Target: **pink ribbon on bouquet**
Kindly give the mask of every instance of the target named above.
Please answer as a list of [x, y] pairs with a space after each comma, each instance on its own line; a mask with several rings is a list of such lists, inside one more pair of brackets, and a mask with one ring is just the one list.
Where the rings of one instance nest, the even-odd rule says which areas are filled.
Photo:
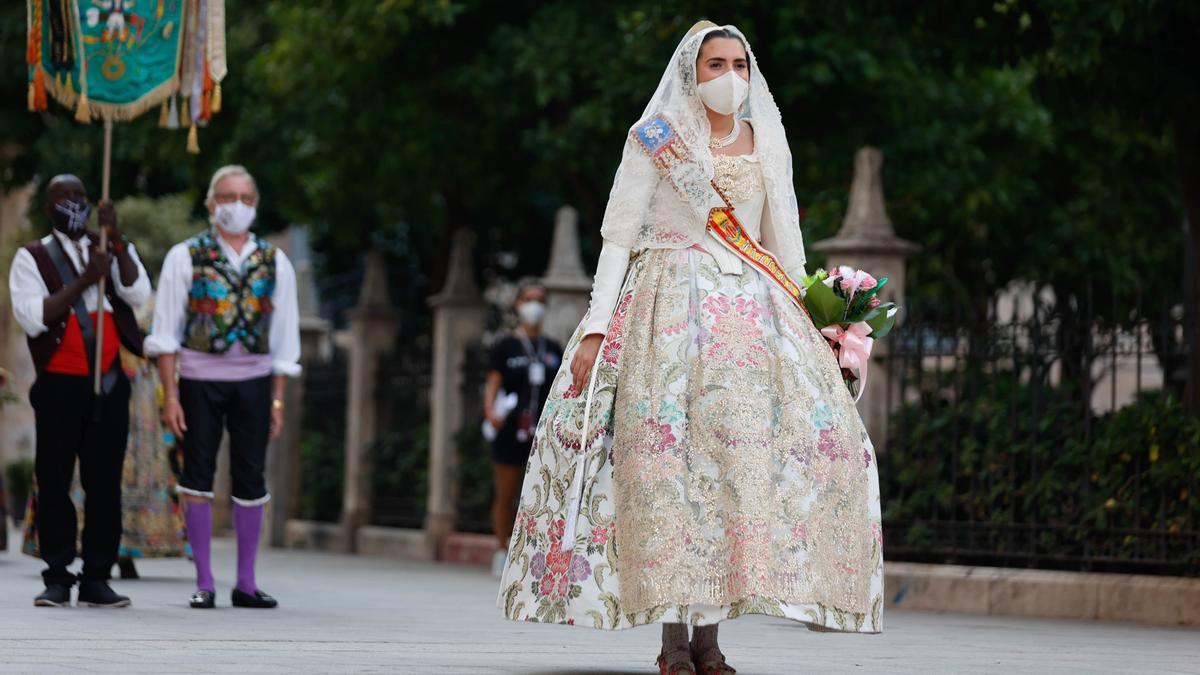
[[865, 390], [869, 359], [873, 344], [873, 338], [867, 337], [873, 330], [866, 322], [857, 322], [844, 329], [839, 325], [834, 324], [821, 329], [821, 334], [839, 347], [839, 366], [849, 370], [857, 376], [860, 382], [857, 400]]

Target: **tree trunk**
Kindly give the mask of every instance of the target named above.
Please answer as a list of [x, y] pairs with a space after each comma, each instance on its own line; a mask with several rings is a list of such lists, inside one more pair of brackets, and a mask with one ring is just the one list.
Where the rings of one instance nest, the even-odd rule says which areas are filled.
[[1189, 269], [1185, 277], [1191, 280], [1185, 294], [1186, 330], [1190, 336], [1188, 373], [1184, 399], [1185, 410], [1193, 416], [1200, 417], [1200, 315], [1200, 270], [1196, 269], [1200, 261], [1200, 125], [1190, 113], [1180, 112], [1176, 118], [1175, 136], [1185, 215], [1188, 224], [1186, 245], [1190, 248], [1186, 257]]

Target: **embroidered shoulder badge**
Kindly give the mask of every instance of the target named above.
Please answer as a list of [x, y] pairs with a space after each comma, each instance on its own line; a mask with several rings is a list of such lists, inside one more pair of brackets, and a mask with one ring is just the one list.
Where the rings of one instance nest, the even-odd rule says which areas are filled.
[[663, 170], [668, 170], [674, 166], [689, 159], [686, 146], [680, 142], [678, 134], [669, 119], [659, 113], [638, 124], [631, 132], [632, 137], [655, 163]]

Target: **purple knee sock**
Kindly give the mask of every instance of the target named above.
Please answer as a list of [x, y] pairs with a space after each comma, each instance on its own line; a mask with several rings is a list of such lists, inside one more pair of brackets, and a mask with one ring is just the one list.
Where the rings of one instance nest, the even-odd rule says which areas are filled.
[[216, 592], [211, 567], [211, 553], [212, 511], [210, 502], [190, 502], [185, 509], [185, 519], [188, 540], [191, 546], [197, 575], [197, 589], [212, 592]]
[[257, 592], [255, 577], [255, 563], [261, 529], [263, 514], [263, 505], [247, 506], [235, 504], [233, 508], [233, 512], [237, 543], [237, 588], [243, 592], [253, 595]]

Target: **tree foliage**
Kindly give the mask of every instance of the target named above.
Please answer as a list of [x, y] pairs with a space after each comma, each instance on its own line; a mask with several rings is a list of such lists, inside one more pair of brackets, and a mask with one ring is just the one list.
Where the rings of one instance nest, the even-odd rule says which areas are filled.
[[[868, 143], [884, 150], [887, 201], [899, 234], [925, 247], [912, 262], [913, 295], [934, 298], [943, 311], [978, 312], [996, 289], [1017, 278], [1038, 279], [1072, 302], [1092, 290], [1099, 295], [1177, 292], [1182, 246], [1177, 111], [1197, 109], [1194, 69], [1179, 68], [1194, 51], [1195, 4], [1159, 0], [1080, 0], [920, 3], [874, 0], [853, 3], [799, 2], [540, 2], [493, 3], [471, 0], [312, 0], [231, 5], [229, 18], [231, 75], [224, 87], [227, 108], [201, 136], [205, 151], [198, 159], [184, 155], [182, 138], [141, 120], [118, 131], [116, 193], [188, 193], [196, 204], [207, 173], [231, 159], [249, 165], [261, 181], [266, 224], [312, 223], [326, 273], [356, 269], [362, 245], [382, 247], [392, 255], [401, 307], [417, 314], [440, 278], [450, 231], [464, 226], [480, 233], [481, 266], [497, 267], [496, 251], [516, 251], [519, 273], [542, 272], [554, 209], [569, 202], [580, 210], [589, 257], [598, 254], [598, 227], [625, 133], [640, 113], [679, 38], [698, 17], [737, 24], [748, 34], [782, 110], [794, 156], [797, 193], [806, 212], [805, 235], [810, 242], [834, 235], [844, 211], [854, 151]], [[7, 182], [69, 168], [92, 178], [98, 170], [98, 128], [76, 127], [64, 113], [36, 117], [25, 113], [20, 7], [0, 10], [4, 54], [0, 113]]]

